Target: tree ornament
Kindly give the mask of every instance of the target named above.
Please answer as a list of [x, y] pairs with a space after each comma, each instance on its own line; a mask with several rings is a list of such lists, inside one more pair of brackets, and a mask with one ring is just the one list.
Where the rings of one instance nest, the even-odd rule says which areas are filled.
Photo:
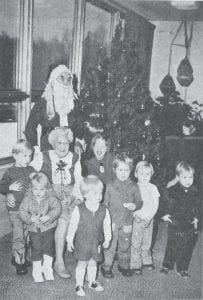
[[148, 120], [145, 120], [145, 126], [149, 126], [151, 122], [150, 119], [146, 119]]
[[100, 162], [99, 166], [100, 164], [100, 168], [99, 168], [101, 173], [104, 173], [105, 171], [103, 163]]
[[145, 110], [145, 106], [144, 103], [141, 103], [140, 110]]

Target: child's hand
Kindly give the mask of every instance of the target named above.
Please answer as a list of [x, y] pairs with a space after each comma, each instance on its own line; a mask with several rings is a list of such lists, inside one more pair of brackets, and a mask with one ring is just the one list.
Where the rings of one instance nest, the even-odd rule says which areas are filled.
[[109, 247], [110, 241], [109, 240], [105, 240], [102, 245], [104, 249], [107, 249]]
[[196, 219], [195, 217], [193, 221], [191, 224], [194, 224], [194, 229], [196, 229], [197, 231], [198, 225], [197, 227], [198, 221], [197, 217]]
[[142, 220], [139, 216], [135, 215], [134, 214], [134, 219], [136, 223], [141, 223], [142, 221]]
[[37, 215], [32, 215], [31, 219], [31, 223], [32, 222], [38, 226], [39, 226], [39, 216]]
[[123, 204], [123, 207], [127, 208], [128, 210], [133, 211], [136, 209], [136, 205], [133, 203], [132, 203], [127, 202]]
[[166, 215], [162, 217], [163, 221], [172, 223], [172, 220], [170, 218], [172, 217], [170, 215]]
[[73, 241], [71, 242], [67, 242], [67, 249], [69, 252], [73, 252], [74, 248]]
[[145, 228], [149, 227], [151, 221], [149, 220], [144, 220], [144, 226]]
[[47, 222], [48, 220], [49, 222], [50, 217], [48, 215], [44, 215], [39, 218], [39, 220], [41, 221], [39, 222], [43, 224]]
[[10, 185], [9, 186], [9, 190], [14, 191], [21, 191], [23, 187], [23, 183], [20, 181], [16, 181], [14, 182]]
[[175, 177], [174, 179], [168, 182], [166, 187], [168, 188], [175, 185], [178, 181], [179, 180]]
[[9, 193], [7, 195], [6, 202], [7, 206], [11, 207], [15, 207], [15, 201], [16, 201], [13, 194]]

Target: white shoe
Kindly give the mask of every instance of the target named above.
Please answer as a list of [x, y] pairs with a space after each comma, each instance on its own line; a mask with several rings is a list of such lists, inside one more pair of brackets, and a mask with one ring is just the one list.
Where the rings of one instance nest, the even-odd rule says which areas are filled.
[[90, 282], [88, 286], [90, 287], [89, 288], [94, 290], [98, 292], [100, 292], [104, 291], [104, 287], [97, 282], [95, 281], [91, 283]]
[[36, 283], [39, 283], [44, 281], [44, 279], [42, 275], [42, 262], [40, 261], [33, 261], [33, 267], [32, 274], [33, 278]]
[[53, 271], [52, 265], [53, 261], [53, 258], [52, 257], [47, 255], [43, 255], [43, 273], [46, 281], [47, 280], [54, 280]]
[[75, 291], [76, 289], [76, 294], [79, 296], [84, 297], [85, 295], [85, 293], [84, 286], [78, 286], [80, 285], [76, 286]]

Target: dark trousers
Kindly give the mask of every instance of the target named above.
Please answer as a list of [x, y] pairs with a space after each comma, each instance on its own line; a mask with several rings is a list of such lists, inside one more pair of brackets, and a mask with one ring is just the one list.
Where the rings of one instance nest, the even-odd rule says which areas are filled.
[[186, 230], [178, 230], [178, 228], [174, 226], [169, 225], [168, 230], [168, 236], [167, 243], [164, 260], [163, 265], [163, 267], [169, 268], [171, 270], [173, 269], [175, 264], [176, 264], [176, 268], [178, 272], [183, 271], [187, 271], [189, 266], [189, 265], [192, 255], [193, 250], [197, 241], [198, 236], [195, 232], [193, 228]]
[[52, 228], [48, 230], [43, 232], [29, 232], [30, 236], [31, 248], [31, 260], [34, 261], [38, 261], [43, 259], [43, 255], [45, 254], [49, 256], [53, 257], [54, 253], [54, 234], [55, 228]]

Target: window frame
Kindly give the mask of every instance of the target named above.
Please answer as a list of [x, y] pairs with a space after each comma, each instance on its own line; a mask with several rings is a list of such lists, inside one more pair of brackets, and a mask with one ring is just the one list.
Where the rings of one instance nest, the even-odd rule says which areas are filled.
[[[16, 89], [10, 90], [0, 90], [0, 102], [18, 102], [17, 136], [17, 138], [24, 138], [24, 134], [23, 134], [27, 120], [29, 116], [31, 108], [31, 103], [36, 101], [43, 91], [39, 90], [31, 90], [32, 84], [32, 53], [33, 29], [34, 7], [34, 0], [18, 0], [19, 2], [18, 38], [16, 60]], [[74, 0], [74, 13], [73, 36], [72, 48], [70, 60], [70, 70], [78, 77], [78, 92], [80, 90], [82, 59], [82, 46], [84, 38], [85, 18], [85, 11], [87, 2], [111, 13], [111, 20], [109, 38], [111, 43], [115, 28], [118, 23], [120, 18], [123, 18], [127, 10], [120, 6], [108, 0]], [[10, 163], [10, 158], [0, 158], [0, 165]]]

